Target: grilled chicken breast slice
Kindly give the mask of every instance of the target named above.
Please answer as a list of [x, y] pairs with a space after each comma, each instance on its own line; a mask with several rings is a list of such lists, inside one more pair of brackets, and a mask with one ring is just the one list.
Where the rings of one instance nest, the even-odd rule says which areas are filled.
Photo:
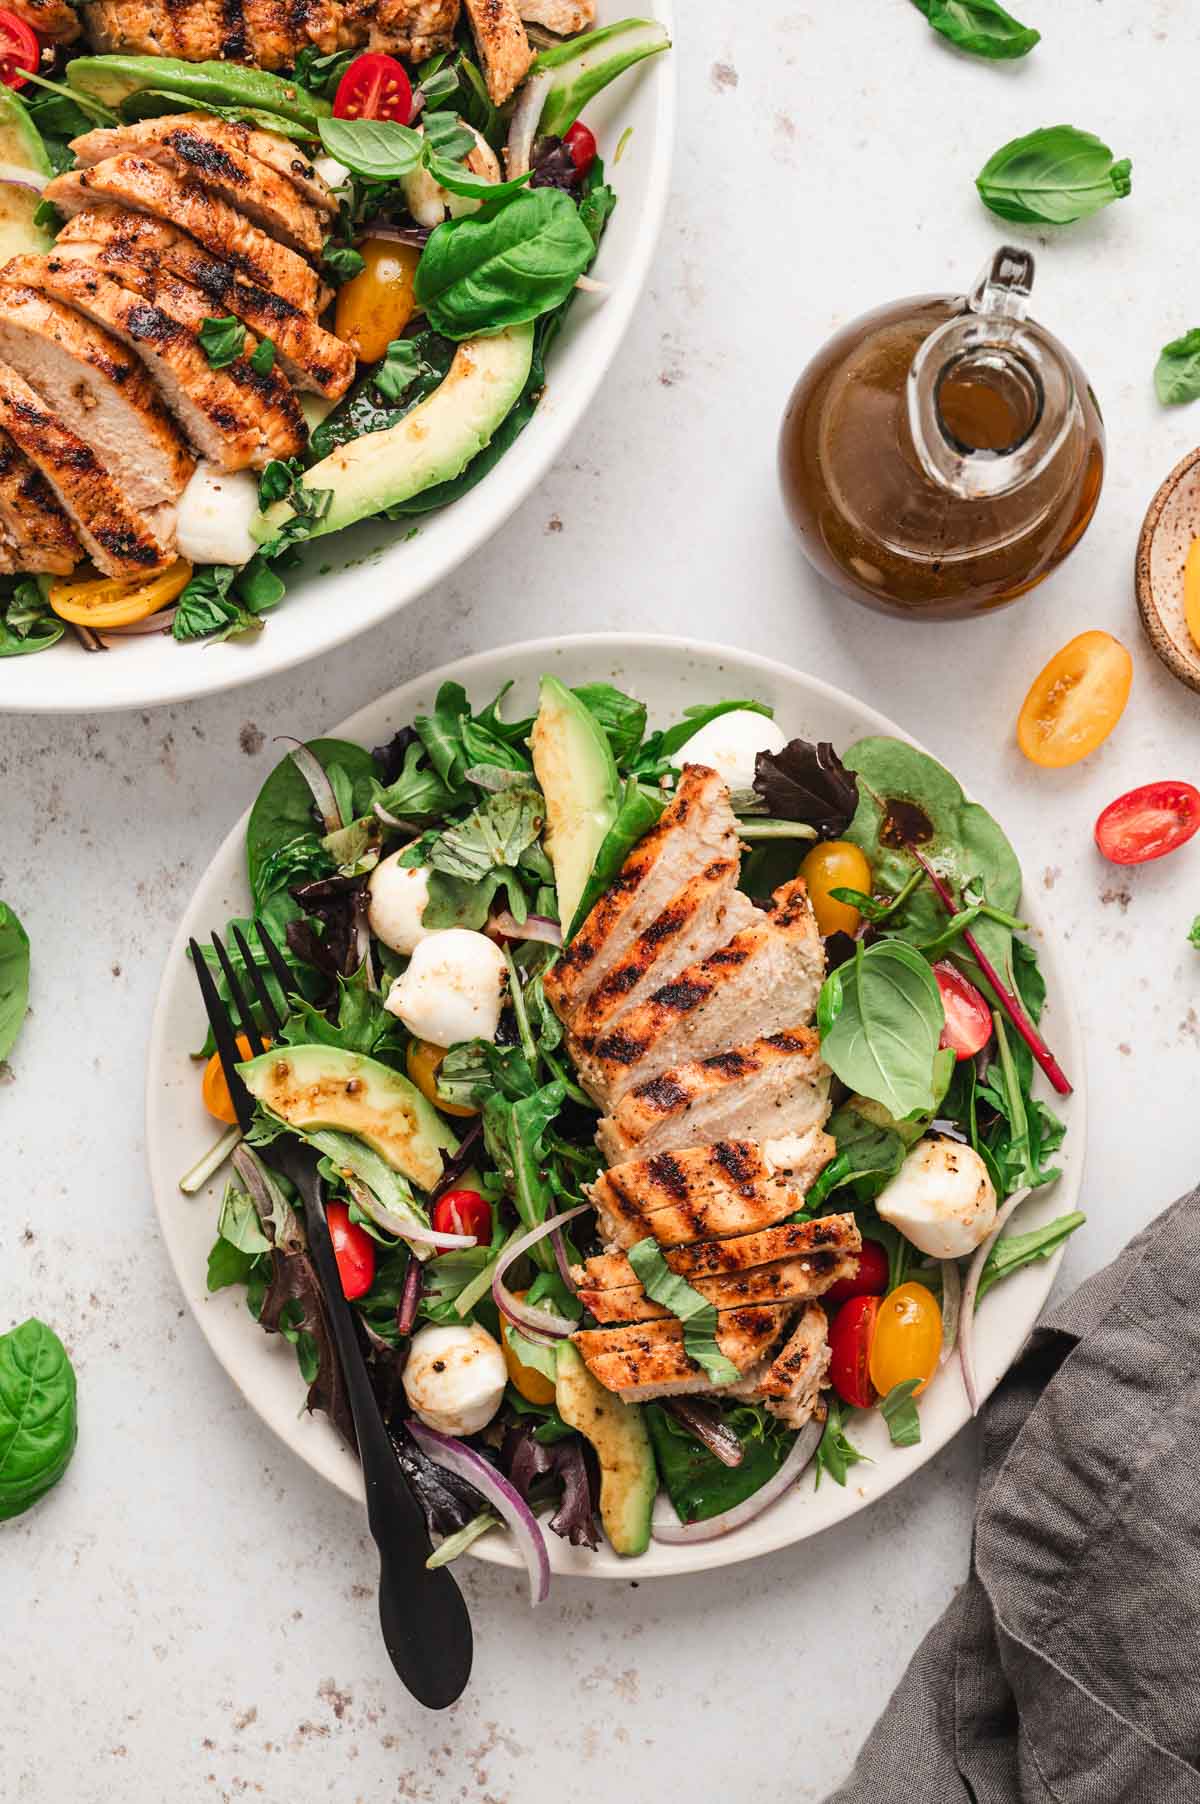
[[66, 44], [78, 37], [80, 30], [79, 14], [67, 0], [9, 0], [8, 9], [43, 37], [57, 44]]
[[75, 311], [26, 286], [14, 286], [9, 271], [0, 271], [0, 358], [30, 382], [62, 423], [90, 446], [136, 508], [177, 499], [195, 467], [195, 460], [139, 358], [117, 339]]
[[451, 48], [460, 12], [460, 0], [343, 0], [340, 38], [343, 48], [364, 44], [374, 50], [383, 50], [419, 61], [437, 51]]
[[[858, 1261], [827, 1255], [815, 1255], [808, 1259], [781, 1260], [757, 1266], [747, 1271], [696, 1278], [691, 1287], [720, 1312], [746, 1306], [804, 1302], [819, 1295], [840, 1277], [852, 1275]], [[578, 1298], [601, 1325], [628, 1324], [671, 1318], [672, 1312], [648, 1298], [639, 1283], [595, 1291], [582, 1287]]]
[[7, 434], [0, 432], [0, 523], [15, 560], [12, 568], [35, 573], [68, 574], [83, 557], [83, 549], [66, 513], [43, 475], [17, 448]]
[[[576, 1331], [573, 1339], [590, 1371], [605, 1387], [620, 1394], [625, 1401], [643, 1401], [651, 1398], [712, 1390], [710, 1378], [685, 1350], [682, 1323], [673, 1318], [626, 1326]], [[715, 1337], [720, 1350], [742, 1374], [763, 1361], [781, 1336], [795, 1306], [786, 1304], [750, 1305], [720, 1313]]]
[[593, 23], [595, 16], [595, 0], [518, 0], [518, 10], [525, 24], [535, 24], [559, 36], [570, 36], [582, 31]]
[[301, 256], [276, 242], [232, 207], [199, 185], [141, 155], [126, 154], [86, 168], [64, 172], [48, 183], [43, 195], [68, 216], [100, 202], [112, 202], [168, 221], [191, 235], [251, 283], [273, 291], [314, 319], [329, 298], [329, 292]]
[[813, 1415], [830, 1363], [830, 1351], [827, 1339], [827, 1318], [821, 1305], [811, 1301], [804, 1309], [782, 1348], [772, 1359], [763, 1362], [736, 1383], [722, 1389], [720, 1395], [761, 1401], [769, 1411], [793, 1428], [803, 1427]]
[[737, 825], [726, 786], [716, 772], [703, 766], [686, 766], [675, 795], [658, 822], [636, 845], [614, 880], [544, 980], [545, 994], [558, 1015], [568, 1025], [599, 983], [686, 884], [715, 861], [738, 858]]
[[323, 217], [291, 181], [247, 151], [233, 126], [197, 113], [154, 118], [131, 126], [93, 130], [74, 139], [71, 144], [78, 166], [87, 167], [129, 154], [143, 156], [223, 199], [284, 244], [310, 258], [319, 258], [325, 234]]
[[753, 1033], [769, 1035], [810, 1020], [824, 974], [824, 950], [803, 880], [798, 878], [775, 892], [772, 912], [695, 965], [689, 967], [620, 1019], [613, 1031], [587, 1042], [568, 1035], [568, 1044], [585, 1088], [609, 1112], [626, 1091], [681, 1063], [710, 1057], [746, 1040]]
[[[460, 0], [206, 0], [95, 0], [83, 6], [89, 39], [96, 49], [108, 52], [171, 55], [191, 61], [218, 60], [255, 63], [267, 69], [290, 68], [301, 50], [312, 44], [323, 53], [367, 45], [417, 60], [452, 47]], [[21, 0], [22, 5], [34, 5], [38, 0]]]
[[69, 221], [59, 234], [55, 249], [70, 254], [111, 250], [151, 271], [165, 267], [193, 285], [203, 295], [212, 317], [232, 313], [261, 337], [271, 338], [285, 374], [298, 388], [337, 400], [354, 379], [355, 359], [349, 348], [284, 298], [249, 283], [187, 235], [163, 221], [116, 206], [104, 205], [85, 209]]
[[763, 1149], [749, 1141], [724, 1141], [623, 1163], [600, 1175], [589, 1194], [597, 1210], [600, 1232], [608, 1243], [627, 1248], [649, 1234], [664, 1246], [702, 1242], [728, 1236], [745, 1235], [783, 1221], [803, 1206], [804, 1194], [836, 1149], [832, 1138], [817, 1129], [790, 1153], [787, 1172], [781, 1172], [769, 1161]]
[[131, 507], [118, 483], [104, 469], [92, 448], [61, 424], [38, 395], [15, 370], [0, 363], [0, 427], [42, 474], [71, 518], [84, 549], [103, 573], [120, 578], [149, 574], [172, 560], [163, 510], [153, 522]]
[[[694, 1285], [702, 1278], [742, 1274], [756, 1267], [796, 1259], [849, 1261], [852, 1276], [861, 1250], [861, 1234], [851, 1213], [841, 1213], [798, 1222], [788, 1220], [758, 1231], [669, 1249], [664, 1254], [668, 1267]], [[594, 1292], [640, 1284], [625, 1252], [607, 1252], [595, 1256], [572, 1268], [572, 1274], [579, 1286]]]
[[495, 107], [503, 105], [523, 80], [534, 57], [516, 0], [464, 0], [490, 99]]

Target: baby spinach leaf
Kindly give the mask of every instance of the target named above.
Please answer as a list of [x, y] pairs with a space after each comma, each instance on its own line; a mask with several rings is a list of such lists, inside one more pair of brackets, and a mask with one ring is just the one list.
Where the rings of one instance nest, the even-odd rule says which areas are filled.
[[814, 1489], [818, 1488], [824, 1472], [835, 1482], [844, 1488], [849, 1468], [858, 1463], [870, 1463], [845, 1435], [843, 1408], [835, 1394], [831, 1391], [825, 1394], [827, 1412], [824, 1430], [814, 1457]]
[[[269, 856], [291, 842], [312, 834], [314, 828], [312, 792], [290, 754], [285, 755], [266, 779], [251, 810], [246, 839], [247, 870], [251, 891], [257, 898], [262, 892], [263, 865]], [[330, 739], [308, 741], [308, 748], [326, 769], [340, 765], [355, 786], [355, 795], [365, 804], [371, 788], [377, 787], [371, 754], [352, 742]]]
[[1085, 1223], [1086, 1215], [1072, 1211], [1043, 1226], [1020, 1234], [1003, 1235], [994, 1244], [985, 1263], [977, 1291], [976, 1307], [992, 1286], [1022, 1267], [1036, 1260], [1049, 1258], [1074, 1231]]
[[60, 1480], [72, 1456], [77, 1438], [76, 1380], [72, 1365], [60, 1340], [47, 1325], [33, 1317], [0, 1337], [0, 1520], [12, 1518], [27, 1510]]
[[[485, 1145], [499, 1171], [521, 1221], [528, 1227], [538, 1226], [549, 1215], [554, 1194], [545, 1169], [545, 1133], [566, 1100], [566, 1085], [557, 1079], [514, 1103], [497, 1093], [489, 1097], [483, 1107]], [[541, 1242], [533, 1251], [538, 1264], [554, 1259]]]
[[30, 949], [28, 937], [17, 915], [7, 904], [0, 902], [0, 1061], [7, 1059], [18, 1039], [28, 1008], [30, 964]]
[[29, 655], [48, 649], [62, 637], [66, 626], [52, 611], [37, 581], [32, 578], [22, 578], [15, 581], [7, 598], [0, 598], [0, 657]]
[[592, 259], [596, 246], [572, 199], [556, 189], [525, 190], [487, 203], [478, 212], [446, 221], [432, 232], [417, 268], [413, 293], [435, 330], [456, 341], [532, 320], [563, 304]]
[[605, 730], [615, 762], [620, 766], [632, 759], [645, 734], [647, 711], [645, 704], [606, 683], [593, 683], [575, 687], [573, 692]]
[[749, 1409], [725, 1409], [725, 1421], [742, 1442], [743, 1456], [736, 1468], [723, 1465], [708, 1448], [695, 1440], [659, 1403], [650, 1403], [643, 1408], [658, 1471], [674, 1509], [682, 1522], [705, 1520], [724, 1513], [758, 1491], [778, 1470], [794, 1442], [794, 1434], [772, 1418], [760, 1427], [761, 1412]]
[[898, 1446], [909, 1446], [919, 1444], [921, 1437], [920, 1421], [914, 1394], [921, 1381], [917, 1379], [909, 1379], [895, 1385], [880, 1402], [880, 1411], [887, 1425], [892, 1443]]
[[880, 1103], [897, 1119], [934, 1107], [934, 1062], [944, 1021], [944, 1010], [932, 969], [916, 951], [898, 940], [882, 940], [867, 948], [858, 942], [854, 959], [831, 974], [823, 986], [817, 1009], [823, 1059], [849, 1088]]
[[648, 1296], [674, 1314], [683, 1323], [685, 1351], [690, 1358], [702, 1367], [712, 1384], [719, 1386], [737, 1381], [738, 1370], [721, 1351], [717, 1342], [717, 1309], [668, 1266], [662, 1251], [652, 1236], [647, 1236], [628, 1249], [629, 1262]]
[[1013, 222], [1064, 224], [1087, 218], [1116, 199], [1129, 195], [1131, 188], [1131, 160], [1116, 161], [1110, 148], [1097, 137], [1068, 124], [1042, 128], [1005, 144], [987, 161], [975, 182], [984, 204], [996, 215]]
[[1023, 26], [1000, 6], [997, 0], [913, 0], [933, 28], [958, 48], [975, 55], [994, 60], [1003, 60], [1024, 57], [1040, 40], [1040, 33], [1035, 29]]
[[211, 1293], [239, 1284], [247, 1284], [258, 1262], [258, 1254], [243, 1252], [220, 1235], [210, 1250], [207, 1265], [206, 1288]]
[[611, 884], [632, 848], [658, 820], [665, 804], [664, 799], [653, 795], [640, 785], [636, 777], [631, 776], [627, 781], [615, 821], [602, 842], [591, 873], [565, 938], [568, 942], [584, 921], [597, 899]]
[[245, 346], [246, 328], [235, 316], [208, 317], [203, 320], [197, 332], [197, 337], [211, 368], [221, 369], [235, 362], [242, 356]]
[[1200, 394], [1200, 328], [1193, 328], [1183, 335], [1165, 345], [1159, 356], [1154, 375], [1157, 398], [1165, 405], [1177, 405], [1192, 401]]
[[360, 177], [372, 181], [395, 181], [415, 171], [421, 159], [422, 143], [420, 134], [408, 127], [389, 120], [324, 118], [317, 122], [324, 150]]
[[796, 737], [777, 753], [762, 750], [757, 754], [753, 788], [766, 804], [770, 816], [802, 822], [812, 826], [822, 838], [835, 839], [842, 835], [855, 814], [858, 798], [858, 783], [829, 742], [812, 743]]

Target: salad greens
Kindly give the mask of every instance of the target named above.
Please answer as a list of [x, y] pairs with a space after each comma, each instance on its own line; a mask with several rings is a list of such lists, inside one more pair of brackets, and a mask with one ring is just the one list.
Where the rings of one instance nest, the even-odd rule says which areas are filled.
[[837, 1076], [850, 1088], [880, 1103], [898, 1118], [932, 1109], [934, 1061], [944, 1023], [944, 1010], [930, 964], [900, 939], [883, 939], [868, 948], [858, 941], [853, 962], [834, 970], [826, 980], [817, 1006], [823, 1057]]
[[1070, 125], [1044, 127], [1004, 144], [985, 164], [975, 181], [984, 204], [999, 217], [1018, 223], [1068, 224], [1088, 217], [1131, 191], [1131, 160], [1116, 160], [1110, 148], [1097, 137]]
[[46, 1324], [32, 1317], [0, 1337], [0, 1520], [13, 1518], [27, 1510], [59, 1482], [72, 1458], [77, 1438], [76, 1376], [61, 1341]]
[[28, 1008], [30, 965], [30, 949], [28, 937], [17, 915], [7, 904], [0, 902], [0, 1062], [8, 1058], [17, 1042]]

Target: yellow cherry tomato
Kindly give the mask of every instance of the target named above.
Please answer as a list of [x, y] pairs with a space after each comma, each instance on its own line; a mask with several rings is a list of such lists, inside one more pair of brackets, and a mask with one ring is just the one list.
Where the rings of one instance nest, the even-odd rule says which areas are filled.
[[[555, 1384], [538, 1370], [523, 1363], [509, 1346], [507, 1334], [501, 1335], [504, 1358], [509, 1379], [522, 1397], [532, 1404], [544, 1406], [554, 1402], [556, 1394]], [[523, 1291], [514, 1293], [518, 1300], [523, 1300], [527, 1293]]]
[[1124, 711], [1132, 684], [1133, 664], [1127, 648], [1105, 631], [1093, 630], [1075, 637], [1056, 654], [1034, 680], [1021, 709], [1017, 726], [1018, 743], [1025, 756], [1040, 767], [1059, 768], [1073, 764], [1096, 750], [1110, 734]]
[[438, 1094], [436, 1081], [438, 1071], [445, 1057], [447, 1048], [422, 1040], [413, 1040], [409, 1046], [406, 1057], [408, 1075], [421, 1093], [434, 1107], [446, 1114], [459, 1117], [472, 1117], [479, 1113], [479, 1109], [445, 1102]]
[[942, 1319], [938, 1302], [926, 1286], [911, 1280], [903, 1284], [883, 1298], [879, 1307], [869, 1357], [870, 1378], [877, 1391], [884, 1397], [898, 1384], [913, 1379], [921, 1380], [914, 1395], [919, 1395], [936, 1371], [942, 1343]]
[[385, 239], [367, 239], [357, 246], [366, 266], [338, 290], [335, 317], [335, 335], [350, 347], [361, 362], [376, 362], [385, 355], [388, 344], [400, 335], [416, 309], [413, 287], [420, 251]]
[[[229, 1125], [237, 1125], [237, 1117], [218, 1053], [214, 1053], [206, 1065], [202, 1080], [202, 1098], [205, 1106], [214, 1118]], [[238, 1035], [236, 1043], [241, 1059], [248, 1060], [252, 1055], [252, 1050], [246, 1035]], [[269, 1047], [271, 1043], [264, 1035], [264, 1045]]]
[[1200, 539], [1194, 539], [1189, 549], [1184, 571], [1184, 600], [1185, 618], [1189, 634], [1196, 648], [1200, 651]]
[[180, 558], [167, 569], [153, 576], [122, 579], [107, 577], [78, 581], [68, 578], [55, 580], [49, 587], [49, 605], [59, 617], [71, 623], [100, 630], [132, 624], [155, 613], [178, 597], [192, 576], [192, 564]]
[[806, 883], [820, 933], [827, 937], [839, 931], [852, 935], [856, 932], [860, 917], [857, 909], [832, 897], [830, 893], [835, 888], [853, 888], [865, 894], [870, 894], [872, 876], [869, 863], [859, 846], [847, 841], [827, 841], [815, 845], [804, 858], [799, 873]]

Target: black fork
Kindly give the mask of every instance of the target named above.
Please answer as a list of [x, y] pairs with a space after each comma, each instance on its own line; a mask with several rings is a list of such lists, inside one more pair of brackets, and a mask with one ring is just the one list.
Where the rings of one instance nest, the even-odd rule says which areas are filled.
[[[462, 1694], [472, 1669], [472, 1629], [465, 1603], [448, 1566], [429, 1570], [425, 1564], [432, 1546], [421, 1508], [404, 1476], [371, 1385], [351, 1309], [344, 1296], [326, 1218], [316, 1151], [289, 1133], [256, 1150], [264, 1162], [293, 1183], [303, 1202], [307, 1237], [344, 1378], [355, 1429], [366, 1494], [368, 1523], [380, 1555], [379, 1611], [384, 1643], [394, 1668], [411, 1693], [428, 1708], [445, 1708]], [[243, 1132], [250, 1126], [255, 1104], [236, 1067], [242, 1061], [235, 1034], [243, 1033], [254, 1057], [266, 1050], [249, 996], [221, 939], [214, 933], [211, 943], [229, 990], [236, 1026], [220, 997], [214, 977], [195, 938], [188, 945], [234, 1109]], [[277, 1039], [283, 1024], [261, 967], [239, 928], [231, 933], [267, 1030]], [[291, 972], [263, 923], [255, 923], [266, 962], [285, 996], [295, 988]]]

